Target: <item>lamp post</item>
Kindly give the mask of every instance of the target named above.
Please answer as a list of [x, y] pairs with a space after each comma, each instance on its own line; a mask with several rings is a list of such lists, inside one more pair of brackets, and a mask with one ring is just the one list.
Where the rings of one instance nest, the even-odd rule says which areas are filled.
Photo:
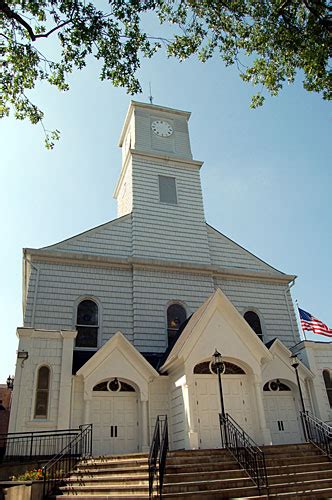
[[299, 376], [298, 371], [299, 361], [296, 354], [295, 354], [291, 356], [291, 366], [294, 368], [296, 376], [301, 401], [303, 417], [301, 419], [304, 435], [304, 436], [307, 441], [307, 432], [306, 425], [304, 422], [304, 416], [306, 412], [304, 402], [302, 390]]
[[215, 351], [213, 355], [213, 364], [217, 371], [219, 387], [220, 398], [221, 408], [221, 413], [224, 420], [225, 418], [225, 410], [224, 405], [223, 394], [221, 378], [221, 372], [223, 371], [224, 365], [223, 361], [222, 360], [222, 355], [215, 348]]
[[296, 354], [291, 356], [291, 364], [295, 371], [296, 375], [297, 382], [299, 390], [302, 408], [303, 413], [305, 413], [305, 407], [304, 402], [303, 395], [300, 382], [298, 371], [299, 362]]
[[13, 390], [14, 382], [14, 377], [12, 377], [9, 375], [6, 381], [7, 385], [7, 388], [12, 391]]

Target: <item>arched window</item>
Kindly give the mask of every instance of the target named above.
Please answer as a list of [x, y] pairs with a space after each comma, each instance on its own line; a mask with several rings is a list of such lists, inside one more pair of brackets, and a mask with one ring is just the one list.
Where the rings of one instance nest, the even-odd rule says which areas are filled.
[[175, 303], [170, 305], [167, 310], [167, 323], [168, 341], [168, 345], [174, 342], [177, 336], [179, 329], [186, 319], [187, 315], [185, 310], [183, 306], [179, 304]]
[[50, 377], [50, 370], [47, 366], [43, 366], [39, 368], [37, 378], [36, 392], [35, 405], [34, 418], [41, 418], [46, 419], [48, 412], [49, 393]]
[[92, 348], [97, 347], [98, 339], [98, 306], [94, 301], [90, 300], [84, 300], [79, 303], [77, 310], [77, 315], [76, 328], [78, 332], [76, 339], [76, 347], [88, 347]]
[[329, 370], [325, 369], [324, 371], [323, 369], [323, 377], [325, 385], [327, 395], [330, 406], [331, 408], [332, 406], [332, 378], [331, 373]]
[[263, 336], [260, 319], [258, 315], [254, 312], [252, 311], [248, 311], [244, 314], [244, 318], [252, 329], [253, 329], [259, 338], [263, 341]]

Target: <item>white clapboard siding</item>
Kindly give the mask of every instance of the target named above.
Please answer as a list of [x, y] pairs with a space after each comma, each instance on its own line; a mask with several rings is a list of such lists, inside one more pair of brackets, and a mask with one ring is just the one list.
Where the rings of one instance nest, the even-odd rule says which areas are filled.
[[282, 275], [282, 273], [260, 259], [227, 237], [215, 229], [208, 225], [208, 238], [212, 265], [225, 268], [237, 268], [245, 270], [275, 273], [278, 275]]
[[131, 214], [114, 220], [92, 229], [61, 242], [44, 248], [45, 251], [70, 252], [94, 255], [123, 257], [124, 258], [130, 256], [132, 251], [131, 240]]
[[[188, 125], [186, 116], [181, 116], [166, 112], [146, 109], [137, 107], [135, 111], [135, 149], [142, 151], [154, 151], [157, 153], [163, 152], [173, 154], [178, 157], [192, 159], [188, 129]], [[159, 137], [154, 134], [151, 129], [151, 123], [156, 120], [167, 120], [171, 125], [173, 129], [173, 134], [169, 137]]]
[[[40, 262], [35, 262], [35, 267], [39, 268], [39, 278], [36, 284], [36, 278], [30, 282], [34, 285], [29, 290], [24, 326], [46, 329], [72, 329], [75, 325], [77, 304], [80, 298], [89, 297], [96, 299], [99, 305], [100, 321], [101, 343], [105, 342], [120, 329], [129, 340], [133, 340], [132, 297], [132, 274], [130, 270], [115, 268], [98, 268], [91, 266], [69, 265]], [[33, 313], [34, 299], [34, 293], [38, 294]]]
[[185, 413], [182, 389], [181, 387], [176, 387], [173, 381], [170, 386], [171, 387], [170, 396], [170, 413], [171, 419], [170, 426], [171, 446], [173, 450], [181, 449], [185, 449]]
[[257, 281], [243, 280], [236, 280], [215, 278], [215, 285], [221, 289], [241, 314], [248, 310], [254, 310], [259, 316], [261, 320], [264, 337], [264, 341], [267, 342], [277, 337], [289, 347], [300, 341], [300, 339], [290, 294], [287, 285]]
[[[152, 161], [134, 157], [133, 165], [133, 255], [139, 257], [172, 260], [210, 264], [210, 259], [206, 228], [205, 223], [199, 172], [198, 170], [184, 164], [175, 168], [171, 161], [169, 162], [158, 160]], [[159, 200], [159, 182], [158, 175], [172, 176], [176, 178], [177, 205], [162, 203]]]
[[149, 418], [150, 426], [149, 424], [150, 434], [150, 442], [152, 442], [152, 439], [157, 417], [160, 415], [165, 415], [169, 416], [169, 377], [159, 377], [149, 384]]
[[135, 269], [133, 276], [133, 305], [134, 327], [134, 344], [141, 352], [164, 352], [167, 346], [167, 328], [166, 313], [168, 305], [173, 302], [180, 302], [185, 308], [188, 316], [192, 314], [213, 292], [213, 280], [209, 277], [198, 275], [186, 274], [178, 272], [161, 272], [151, 271], [144, 269]]

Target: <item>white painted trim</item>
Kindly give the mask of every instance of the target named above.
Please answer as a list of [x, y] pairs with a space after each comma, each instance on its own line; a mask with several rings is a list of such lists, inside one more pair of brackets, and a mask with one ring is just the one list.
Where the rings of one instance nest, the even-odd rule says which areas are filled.
[[245, 269], [216, 267], [211, 265], [189, 264], [184, 262], [168, 261], [157, 259], [128, 258], [124, 259], [111, 256], [109, 257], [71, 252], [46, 251], [35, 249], [29, 249], [30, 255], [34, 257], [40, 262], [55, 263], [61, 263], [65, 265], [86, 265], [87, 262], [96, 267], [108, 269], [109, 268], [119, 268], [132, 269], [142, 267], [148, 269], [157, 270], [164, 269], [168, 272], [181, 270], [182, 273], [198, 274], [212, 277], [217, 276], [226, 279], [240, 279], [245, 278], [249, 280], [273, 283], [291, 282], [296, 278], [292, 275], [277, 274], [245, 270]]
[[[45, 362], [41, 362], [43, 363], [38, 364], [34, 371], [33, 395], [32, 402], [30, 421], [35, 423], [42, 422], [48, 422], [50, 417], [50, 408], [51, 394], [53, 378], [53, 370], [51, 366]], [[37, 393], [37, 386], [39, 370], [43, 367], [47, 367], [49, 370], [49, 380], [48, 395], [47, 410], [47, 414], [46, 418], [35, 417], [35, 409]]]

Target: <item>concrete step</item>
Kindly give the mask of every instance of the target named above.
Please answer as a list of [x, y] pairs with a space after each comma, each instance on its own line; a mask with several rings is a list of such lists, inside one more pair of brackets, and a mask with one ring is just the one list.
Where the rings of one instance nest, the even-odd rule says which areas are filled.
[[119, 486], [105, 485], [81, 486], [65, 486], [58, 488], [64, 495], [87, 496], [117, 496], [122, 498], [124, 496], [138, 495], [142, 496], [147, 495], [149, 490], [148, 485], [123, 484]]
[[238, 463], [234, 460], [227, 462], [222, 461], [222, 462], [217, 461], [204, 463], [198, 463], [194, 462], [190, 463], [169, 464], [168, 460], [166, 463], [166, 474], [179, 474], [189, 472], [200, 472], [202, 473], [217, 470], [221, 471], [230, 470], [236, 470], [240, 469]]
[[111, 461], [95, 462], [97, 463], [92, 462], [85, 464], [79, 464], [75, 467], [75, 471], [80, 471], [84, 472], [86, 470], [96, 470], [106, 468], [110, 468], [114, 469], [121, 468], [127, 468], [148, 467], [148, 460], [144, 459], [138, 459], [134, 460], [122, 460], [118, 462], [116, 461]]
[[95, 467], [91, 466], [82, 468], [79, 466], [73, 470], [73, 474], [81, 475], [85, 475], [92, 476], [90, 475], [117, 474], [127, 474], [144, 473], [148, 471], [148, 464], [131, 465], [130, 466], [121, 464], [113, 464], [107, 465], [109, 464], [102, 465]]
[[279, 465], [275, 466], [267, 467], [267, 475], [275, 475], [279, 473], [283, 474], [284, 473], [310, 472], [314, 471], [318, 471], [331, 470], [331, 478], [332, 476], [332, 462], [328, 460], [320, 462], [300, 463], [285, 465]]
[[325, 455], [319, 454], [309, 455], [304, 455], [300, 457], [290, 457], [286, 456], [281, 458], [273, 457], [268, 457], [270, 456], [265, 457], [265, 462], [267, 467], [273, 466], [292, 465], [299, 463], [305, 464], [316, 463], [321, 462], [319, 463], [324, 463], [327, 459]]
[[148, 486], [148, 474], [143, 475], [122, 477], [105, 476], [95, 478], [95, 477], [74, 478], [72, 477], [66, 479], [66, 486], [74, 488], [77, 486], [83, 486], [92, 487], [96, 485], [104, 486], [108, 485], [115, 486], [131, 485]]
[[229, 454], [223, 454], [219, 456], [217, 455], [203, 455], [198, 457], [192, 454], [175, 456], [169, 457], [167, 455], [167, 466], [171, 465], [197, 463], [204, 464], [208, 463], [212, 463], [231, 462], [235, 460], [232, 455], [228, 453]]
[[[266, 500], [270, 499], [279, 500], [316, 500], [320, 499], [331, 500], [332, 496], [332, 489], [316, 490], [310, 490], [304, 491], [300, 494], [294, 494], [294, 492], [288, 493], [269, 494], [269, 497], [265, 494], [258, 495], [258, 491], [253, 488], [249, 491], [248, 488], [242, 497], [241, 490], [239, 490], [235, 493], [234, 491], [214, 490], [174, 494], [163, 494], [163, 499], [185, 500], [189, 500], [191, 499], [198, 500], [202, 498], [205, 500], [227, 499], [240, 500]], [[254, 494], [256, 490], [257, 494]]]
[[[109, 494], [105, 495], [101, 494], [95, 495], [97, 494], [89, 495], [84, 494], [80, 495], [75, 495], [81, 500], [108, 500], [111, 498], [121, 498], [121, 500], [147, 500], [150, 496], [147, 494], [117, 495], [119, 494], [117, 493], [113, 494]], [[64, 494], [62, 495], [51, 496], [48, 500], [73, 500], [73, 495]]]
[[183, 450], [169, 451], [167, 456], [169, 458], [181, 456], [190, 456], [192, 455], [198, 457], [204, 456], [227, 455], [230, 453], [224, 448], [215, 448], [213, 449], [203, 449], [187, 450]]
[[227, 470], [223, 471], [217, 470], [209, 471], [205, 471], [203, 476], [201, 471], [186, 472], [169, 474], [167, 470], [164, 479], [165, 488], [169, 484], [175, 483], [186, 482], [197, 482], [203, 479], [206, 480], [223, 480], [241, 478], [244, 476], [243, 470], [239, 469]]
[[233, 479], [229, 478], [225, 479], [211, 479], [211, 480], [203, 478], [199, 481], [195, 480], [193, 481], [170, 483], [164, 483], [163, 491], [166, 493], [193, 492], [203, 490], [217, 490], [222, 489], [235, 490], [241, 488], [251, 487], [253, 483], [251, 479], [242, 471], [242, 477], [235, 478]]
[[287, 482], [306, 482], [324, 479], [331, 480], [332, 478], [331, 470], [320, 471], [314, 470], [310, 472], [302, 472], [290, 473], [286, 471], [283, 474], [271, 475], [268, 476], [269, 485], [273, 486], [271, 485]]

